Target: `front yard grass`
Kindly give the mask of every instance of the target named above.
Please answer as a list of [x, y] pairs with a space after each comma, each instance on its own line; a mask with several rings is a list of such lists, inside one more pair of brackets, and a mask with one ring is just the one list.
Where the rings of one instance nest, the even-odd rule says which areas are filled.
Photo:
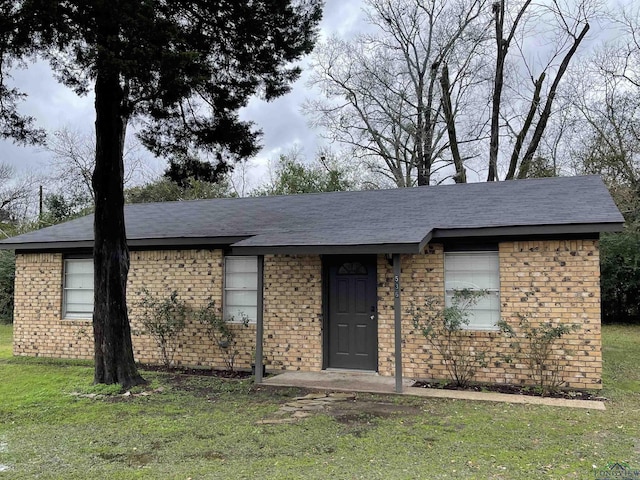
[[65, 479], [206, 479], [321, 479], [328, 478], [361, 479], [572, 479], [595, 479], [594, 468], [603, 469], [608, 462], [625, 462], [640, 469], [640, 327], [603, 326], [605, 390], [601, 393], [609, 399], [606, 412], [552, 407], [359, 394], [355, 401], [344, 402], [292, 424], [262, 425], [258, 421], [274, 417], [278, 407], [303, 391], [296, 389], [255, 388], [247, 381], [144, 372], [152, 385], [129, 396], [114, 395], [116, 388], [91, 386], [93, 372], [90, 363], [10, 357], [11, 327], [0, 326], [0, 479], [18, 478]]

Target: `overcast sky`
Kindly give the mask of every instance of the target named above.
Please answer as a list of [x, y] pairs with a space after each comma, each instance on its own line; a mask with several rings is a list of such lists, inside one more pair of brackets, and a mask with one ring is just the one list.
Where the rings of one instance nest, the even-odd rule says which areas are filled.
[[[322, 143], [319, 132], [310, 127], [301, 112], [301, 107], [305, 99], [318, 95], [306, 85], [310, 72], [305, 68], [301, 77], [294, 85], [290, 93], [270, 103], [254, 98], [240, 114], [243, 119], [253, 121], [263, 132], [261, 152], [251, 161], [249, 187], [255, 187], [266, 178], [268, 161], [277, 159], [279, 155], [296, 147], [302, 150], [310, 161]], [[17, 86], [28, 95], [28, 100], [21, 105], [21, 111], [36, 118], [40, 126], [51, 132], [62, 128], [66, 128], [86, 134], [92, 134], [95, 114], [92, 95], [79, 97], [54, 79], [46, 63], [40, 62], [26, 69], [14, 72], [14, 79]], [[363, 0], [326, 0], [320, 35], [321, 40], [333, 35], [348, 38], [368, 28], [362, 10]], [[40, 148], [15, 146], [10, 142], [0, 142], [0, 162], [12, 164], [19, 172], [34, 172], [45, 175], [51, 162], [51, 155]], [[150, 172], [159, 175], [166, 166], [166, 160], [147, 157]], [[585, 46], [602, 40], [603, 28], [596, 23]], [[626, 4], [632, 4], [635, 0], [621, 0]], [[302, 63], [303, 68], [308, 64], [306, 58]]]
[[[243, 119], [254, 121], [264, 134], [262, 139], [263, 149], [252, 162], [254, 169], [252, 182], [254, 187], [264, 175], [268, 161], [298, 144], [310, 159], [320, 145], [317, 133], [310, 128], [300, 110], [303, 101], [313, 94], [305, 84], [309, 72], [305, 72], [295, 84], [290, 93], [270, 103], [257, 99], [252, 100], [241, 115]], [[47, 64], [41, 62], [13, 73], [15, 84], [29, 96], [21, 106], [21, 112], [31, 115], [37, 119], [40, 126], [51, 132], [64, 127], [86, 133], [92, 133], [95, 114], [92, 95], [80, 97], [55, 81]], [[321, 38], [334, 34], [349, 37], [363, 28], [361, 0], [326, 0], [323, 19], [321, 25]], [[29, 172], [46, 172], [51, 155], [38, 147], [19, 147], [8, 141], [0, 141], [0, 162], [5, 162], [15, 166], [17, 170]], [[151, 168], [158, 173], [162, 171], [166, 163], [164, 159], [149, 158]]]

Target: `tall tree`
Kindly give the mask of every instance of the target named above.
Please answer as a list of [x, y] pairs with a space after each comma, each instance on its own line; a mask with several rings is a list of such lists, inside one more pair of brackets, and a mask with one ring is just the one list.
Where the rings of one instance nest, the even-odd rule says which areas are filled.
[[[430, 184], [433, 175], [452, 163], [449, 154], [439, 81], [442, 68], [446, 65], [451, 73], [448, 92], [451, 111], [456, 112], [472, 99], [468, 96], [469, 89], [477, 80], [474, 75], [483, 65], [477, 50], [486, 34], [486, 29], [479, 20], [488, 2], [483, 0], [368, 0], [366, 4], [368, 19], [375, 33], [360, 35], [351, 41], [333, 37], [318, 48], [313, 57], [314, 74], [310, 83], [319, 88], [325, 98], [308, 102], [305, 109], [315, 125], [325, 128], [328, 137], [351, 147], [354, 154], [368, 160], [369, 167], [399, 187]], [[470, 131], [469, 136], [475, 139], [475, 133]]]
[[312, 85], [319, 87], [325, 99], [308, 102], [306, 110], [315, 124], [325, 129], [330, 140], [353, 146], [356, 154], [369, 159], [370, 166], [398, 186], [425, 185], [451, 178], [457, 182], [466, 182], [468, 169], [490, 180], [524, 178], [539, 173], [540, 146], [548, 143], [545, 137], [548, 124], [558, 112], [558, 92], [571, 65], [589, 30], [589, 22], [599, 14], [598, 0], [551, 0], [545, 3], [526, 0], [367, 0], [365, 10], [371, 24], [371, 33], [351, 39], [330, 39], [314, 52]]
[[[578, 0], [572, 4], [553, 0], [547, 4], [533, 4], [531, 0], [509, 3], [505, 0], [497, 0], [492, 6], [495, 35], [495, 65], [491, 104], [489, 157], [487, 181], [499, 180], [498, 165], [500, 136], [505, 134], [513, 139], [513, 148], [504, 155], [509, 159], [505, 179], [524, 178], [530, 176], [532, 165], [550, 117], [559, 86], [573, 57], [589, 30], [589, 20], [596, 10], [592, 0]], [[528, 92], [530, 97], [519, 94], [519, 101], [505, 101], [502, 93], [505, 86], [505, 70], [510, 51], [516, 51], [518, 70], [527, 72], [528, 80], [517, 74], [512, 75], [518, 86], [507, 85], [512, 92]], [[526, 52], [532, 48], [539, 48], [539, 38], [549, 38], [553, 41], [545, 47], [546, 53], [534, 63], [527, 60]]]
[[[216, 157], [218, 171], [225, 171], [226, 165], [256, 152], [259, 135], [250, 123], [239, 121], [238, 111], [256, 91], [268, 100], [283, 94], [301, 71], [290, 63], [312, 49], [321, 12], [321, 0], [260, 0], [249, 2], [218, 0], [58, 0], [0, 0], [0, 72], [6, 72], [10, 64], [39, 56], [48, 60], [60, 81], [80, 95], [86, 94], [92, 86], [95, 96], [96, 161], [91, 183], [95, 194], [94, 257], [95, 292], [93, 326], [95, 341], [95, 382], [129, 386], [143, 382], [134, 362], [126, 303], [126, 284], [129, 265], [123, 210], [123, 155], [127, 123], [134, 117], [140, 122], [140, 139], [153, 153], [178, 158], [202, 149]], [[20, 117], [15, 106], [21, 92], [4, 87], [0, 92], [3, 102], [0, 134], [24, 141], [37, 138], [28, 118]]]
[[35, 178], [31, 176], [18, 175], [12, 165], [0, 162], [0, 222], [8, 221], [23, 220], [26, 218], [28, 208], [36, 182]]

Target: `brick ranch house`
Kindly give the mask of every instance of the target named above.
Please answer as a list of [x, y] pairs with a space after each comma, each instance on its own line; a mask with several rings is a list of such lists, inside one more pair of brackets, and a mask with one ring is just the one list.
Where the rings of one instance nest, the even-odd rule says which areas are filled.
[[[480, 348], [485, 346], [495, 353], [509, 353], [509, 341], [495, 327], [500, 318], [517, 330], [520, 315], [526, 315], [532, 324], [549, 321], [581, 325], [579, 330], [561, 338], [554, 353], [563, 365], [562, 378], [572, 388], [598, 389], [601, 385], [599, 233], [620, 230], [624, 221], [599, 176], [587, 176], [369, 191], [126, 205], [125, 213], [131, 264], [128, 280], [128, 300], [132, 330], [140, 331], [138, 295], [143, 288], [164, 299], [174, 290], [194, 309], [214, 299], [228, 319], [242, 313], [250, 318], [249, 328], [238, 325], [238, 367], [249, 367], [253, 358], [263, 358], [268, 370], [320, 371], [324, 369], [364, 370], [395, 377], [398, 390], [403, 377], [422, 379], [447, 379], [443, 359], [414, 328], [407, 308], [433, 296], [446, 303], [457, 288], [481, 289], [490, 292], [472, 308], [467, 332]], [[16, 250], [14, 333], [13, 355], [92, 359], [91, 319], [93, 298], [92, 215], [72, 221], [4, 240], [0, 248]], [[223, 367], [221, 352], [193, 317], [181, 335], [175, 358], [177, 365]], [[524, 364], [494, 361], [478, 371], [474, 381], [527, 384], [533, 380]], [[154, 339], [139, 333], [133, 336], [134, 354], [140, 363], [161, 363]]]

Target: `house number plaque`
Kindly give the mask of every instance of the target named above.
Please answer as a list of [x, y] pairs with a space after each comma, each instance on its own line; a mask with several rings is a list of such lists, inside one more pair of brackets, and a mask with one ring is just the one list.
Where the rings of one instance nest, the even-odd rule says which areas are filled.
[[394, 294], [395, 298], [399, 298], [400, 292], [400, 288], [399, 277], [400, 276], [396, 275], [394, 277]]

